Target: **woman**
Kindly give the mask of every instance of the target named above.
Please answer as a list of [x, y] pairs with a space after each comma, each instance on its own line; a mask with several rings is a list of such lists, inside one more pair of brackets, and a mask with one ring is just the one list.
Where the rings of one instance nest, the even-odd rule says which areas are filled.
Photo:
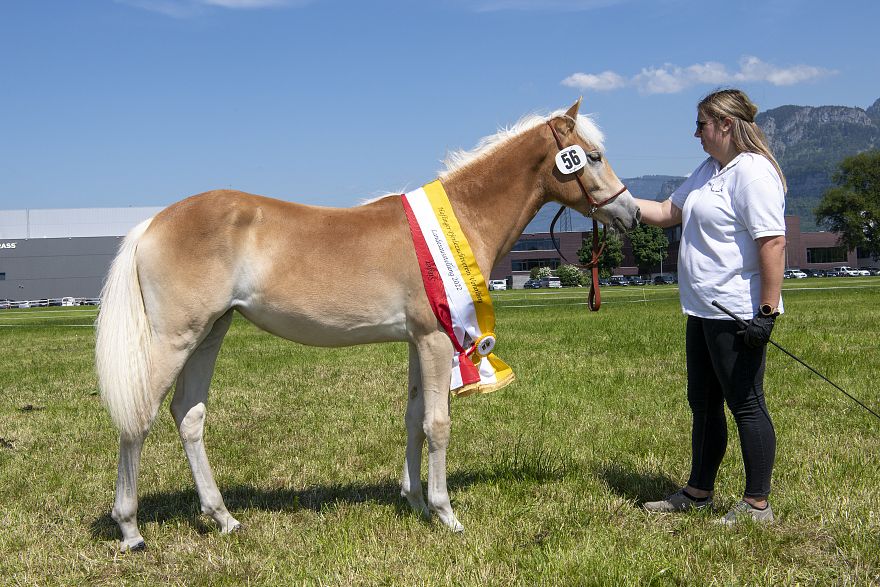
[[[777, 316], [783, 312], [781, 290], [784, 267], [785, 232], [784, 213], [785, 178], [754, 119], [758, 109], [743, 91], [727, 88], [710, 94], [698, 103], [695, 135], [709, 156], [669, 198], [662, 202], [639, 200], [643, 222], [663, 227], [683, 224], [678, 263], [681, 306], [686, 315], [687, 395], [693, 416], [691, 473], [686, 486], [663, 500], [643, 504], [651, 512], [676, 512], [711, 507], [715, 478], [727, 446], [727, 431], [724, 402], [732, 412], [738, 428], [745, 469], [746, 485], [742, 500], [720, 520], [728, 525], [747, 518], [763, 522], [775, 519], [768, 501], [776, 446], [775, 432], [764, 401], [763, 383], [767, 342]], [[744, 330], [711, 302], [716, 301], [750, 323]]]

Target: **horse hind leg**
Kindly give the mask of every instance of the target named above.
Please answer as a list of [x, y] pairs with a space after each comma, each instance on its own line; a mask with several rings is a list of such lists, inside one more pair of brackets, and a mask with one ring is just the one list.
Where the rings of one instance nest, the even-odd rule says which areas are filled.
[[120, 542], [120, 550], [124, 552], [144, 550], [146, 545], [137, 525], [137, 479], [142, 449], [146, 435], [145, 431], [142, 435], [134, 437], [121, 436], [119, 454], [118, 471], [115, 500], [111, 516], [117, 523], [122, 534], [122, 538]]
[[145, 550], [145, 542], [138, 529], [137, 520], [138, 501], [137, 492], [137, 481], [143, 445], [160, 406], [174, 379], [187, 359], [188, 351], [155, 341], [150, 352], [154, 358], [153, 365], [148, 384], [149, 390], [145, 419], [136, 425], [125, 428], [120, 434], [118, 472], [114, 505], [110, 516], [118, 523], [122, 536], [120, 547], [121, 552]]
[[208, 335], [195, 350], [185, 364], [177, 379], [175, 392], [170, 406], [192, 473], [201, 504], [201, 511], [214, 519], [223, 533], [235, 531], [241, 528], [241, 524], [229, 513], [213, 477], [203, 439], [207, 408], [207, 396], [216, 361], [222, 341], [231, 323], [233, 311], [229, 310], [215, 322]]
[[423, 448], [426, 437], [422, 424], [424, 409], [424, 399], [418, 353], [415, 346], [410, 343], [409, 354], [409, 369], [408, 400], [405, 420], [407, 431], [407, 441], [405, 458], [401, 483], [401, 496], [406, 498], [411, 507], [425, 518], [429, 517], [430, 513], [423, 496], [421, 480], [421, 464]]

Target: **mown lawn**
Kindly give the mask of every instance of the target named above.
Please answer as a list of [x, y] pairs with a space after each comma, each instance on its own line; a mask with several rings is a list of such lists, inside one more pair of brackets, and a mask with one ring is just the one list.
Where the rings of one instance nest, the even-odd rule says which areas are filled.
[[[713, 523], [738, 499], [744, 485], [738, 439], [731, 419], [730, 446], [718, 480], [715, 512], [675, 516], [649, 515], [639, 505], [673, 490], [686, 479], [689, 462], [689, 414], [684, 394], [683, 320], [674, 286], [603, 289], [603, 310], [591, 314], [584, 305], [587, 290], [496, 292], [500, 356], [514, 367], [519, 381], [496, 394], [452, 400], [453, 434], [449, 454], [449, 490], [465, 533], [452, 535], [438, 521], [422, 522], [399, 496], [398, 481], [403, 460], [406, 365], [405, 344], [327, 350], [305, 347], [274, 338], [237, 317], [222, 350], [212, 390], [206, 439], [215, 475], [230, 509], [247, 526], [243, 533], [223, 537], [200, 512], [191, 476], [169, 413], [163, 408], [145, 448], [140, 479], [140, 525], [149, 550], [124, 556], [117, 553], [118, 530], [109, 516], [116, 474], [116, 434], [99, 401], [93, 367], [93, 308], [2, 311], [0, 323], [0, 583], [15, 585], [300, 585], [868, 585], [880, 583], [880, 422], [782, 353], [770, 349], [767, 382], [768, 402], [780, 442], [771, 500], [779, 519], [775, 525], [726, 528]], [[779, 321], [774, 338], [873, 408], [880, 407], [877, 384], [880, 278], [786, 281], [786, 315]]]

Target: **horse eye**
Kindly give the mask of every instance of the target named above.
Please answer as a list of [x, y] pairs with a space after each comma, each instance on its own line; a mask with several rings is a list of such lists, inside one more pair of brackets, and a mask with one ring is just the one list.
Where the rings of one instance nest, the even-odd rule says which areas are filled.
[[597, 151], [593, 151], [589, 153], [588, 152], [588, 156], [592, 162], [597, 162], [601, 161], [602, 157], [602, 156], [601, 152]]

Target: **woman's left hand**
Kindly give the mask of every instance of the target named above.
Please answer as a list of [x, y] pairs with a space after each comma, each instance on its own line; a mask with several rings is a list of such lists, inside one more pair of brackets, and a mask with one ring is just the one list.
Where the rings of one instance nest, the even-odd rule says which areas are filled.
[[759, 312], [754, 317], [747, 325], [744, 329], [737, 332], [738, 335], [742, 336], [746, 345], [751, 348], [756, 349], [766, 345], [769, 342], [778, 312], [770, 315], [765, 315]]

